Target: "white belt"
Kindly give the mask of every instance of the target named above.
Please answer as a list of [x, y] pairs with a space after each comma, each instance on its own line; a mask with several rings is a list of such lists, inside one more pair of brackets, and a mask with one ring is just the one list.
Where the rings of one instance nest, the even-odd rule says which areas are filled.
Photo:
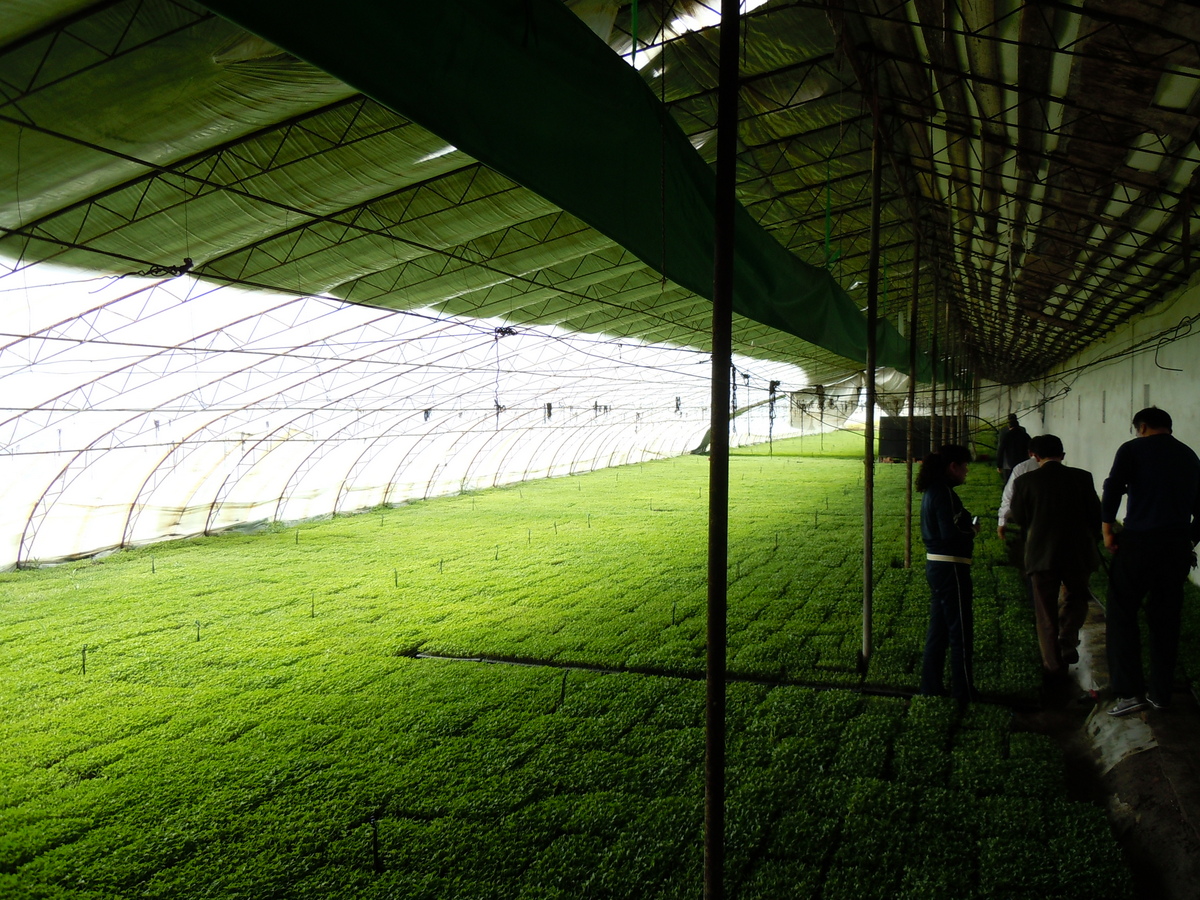
[[946, 562], [970, 565], [972, 561], [971, 558], [967, 558], [947, 555], [927, 553], [925, 558], [929, 561]]

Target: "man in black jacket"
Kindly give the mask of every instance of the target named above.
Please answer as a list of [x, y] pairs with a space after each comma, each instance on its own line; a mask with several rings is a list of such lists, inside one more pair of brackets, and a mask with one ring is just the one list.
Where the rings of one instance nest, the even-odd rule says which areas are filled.
[[[1135, 413], [1132, 424], [1137, 437], [1120, 446], [1103, 489], [1102, 524], [1105, 547], [1113, 554], [1106, 612], [1108, 653], [1111, 683], [1118, 700], [1108, 713], [1118, 717], [1150, 706], [1162, 710], [1170, 701], [1177, 657], [1184, 582], [1195, 561], [1193, 548], [1200, 535], [1200, 459], [1193, 450], [1173, 437], [1171, 416], [1153, 406]], [[1146, 615], [1150, 633], [1150, 675], [1148, 695], [1142, 666], [1138, 611], [1147, 592]], [[1127, 497], [1123, 529], [1119, 534], [1113, 528], [1122, 497]]]
[[1097, 545], [1101, 537], [1100, 504], [1091, 472], [1063, 465], [1064, 451], [1060, 438], [1050, 434], [1034, 437], [1031, 447], [1039, 467], [1016, 480], [1008, 519], [1022, 527], [1025, 538], [1024, 567], [1032, 582], [1036, 624], [1045, 677], [1049, 680], [1065, 674], [1067, 666], [1078, 661], [1079, 631], [1086, 618], [1090, 593], [1088, 582], [1100, 561]]
[[997, 469], [1001, 476], [1001, 486], [1006, 485], [1015, 466], [1027, 459], [1029, 451], [1030, 435], [1019, 423], [1016, 415], [1011, 413], [1008, 416], [1008, 426], [1000, 432], [997, 448]]

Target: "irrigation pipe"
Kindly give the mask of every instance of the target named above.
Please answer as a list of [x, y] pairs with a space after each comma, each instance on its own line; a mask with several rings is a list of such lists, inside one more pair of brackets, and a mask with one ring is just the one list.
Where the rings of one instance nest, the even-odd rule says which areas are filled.
[[[578, 671], [604, 675], [628, 674], [693, 682], [705, 680], [705, 671], [670, 671], [648, 667], [629, 667], [619, 668], [581, 663], [569, 663], [548, 659], [509, 657], [458, 656], [417, 651], [406, 656], [413, 659], [550, 669], [568, 671]], [[867, 696], [885, 697], [900, 700], [910, 700], [919, 695], [919, 691], [861, 684], [852, 685], [796, 679], [774, 678], [734, 673], [726, 673], [726, 682], [752, 684], [768, 687], [794, 687], [817, 691], [840, 691]], [[1026, 703], [1014, 698], [976, 696], [973, 703], [999, 707], [1022, 712], [1041, 710], [1037, 702]], [[846, 672], [851, 673], [853, 669], [847, 668]]]

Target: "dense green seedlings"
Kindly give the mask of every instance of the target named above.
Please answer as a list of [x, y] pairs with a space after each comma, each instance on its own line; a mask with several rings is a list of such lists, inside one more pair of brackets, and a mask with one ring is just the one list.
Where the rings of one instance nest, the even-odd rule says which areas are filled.
[[[704, 731], [703, 632], [705, 460], [685, 458], [619, 472], [565, 478], [253, 535], [227, 535], [0, 577], [0, 897], [693, 898], [701, 892]], [[729, 685], [728, 876], [731, 897], [1124, 897], [1129, 887], [1100, 810], [1065, 799], [1060, 759], [1051, 744], [1013, 732], [1003, 707], [975, 705], [962, 717], [940, 698], [901, 699], [773, 683], [779, 679], [859, 687], [854, 661], [861, 638], [861, 461], [799, 458], [781, 444], [733, 459], [729, 661], [742, 680]], [[921, 570], [893, 567], [902, 532], [903, 466], [885, 466], [878, 475], [876, 648], [866, 685], [914, 687], [928, 599]], [[998, 542], [983, 539], [976, 569], [980, 682], [993, 693], [1027, 694], [1038, 670], [1021, 581], [998, 564]], [[969, 507], [985, 515], [996, 485], [984, 477], [962, 489]], [[553, 663], [521, 666], [413, 658], [417, 653]], [[618, 673], [554, 668], [577, 663]]]

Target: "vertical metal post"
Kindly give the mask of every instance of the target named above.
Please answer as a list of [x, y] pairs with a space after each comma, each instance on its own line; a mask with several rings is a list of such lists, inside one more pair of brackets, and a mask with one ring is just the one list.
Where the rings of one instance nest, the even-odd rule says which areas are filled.
[[947, 301], [942, 307], [944, 318], [942, 331], [943, 339], [946, 345], [946, 369], [943, 380], [943, 436], [942, 443], [958, 443], [958, 436], [952, 432], [956, 424], [953, 404], [954, 376], [954, 341], [950, 326], [950, 305]]
[[725, 727], [726, 679], [730, 383], [731, 363], [734, 229], [739, 77], [739, 0], [722, 0], [719, 45], [719, 68], [714, 287], [712, 333], [711, 421], [707, 607], [704, 892], [705, 900], [724, 900]]
[[874, 119], [872, 148], [870, 250], [868, 277], [866, 377], [866, 411], [864, 459], [863, 596], [862, 644], [858, 663], [860, 672], [866, 674], [872, 650], [873, 598], [873, 509], [874, 491], [876, 375], [879, 271], [880, 214], [883, 152], [878, 115]]
[[968, 411], [969, 386], [968, 373], [968, 360], [966, 348], [960, 339], [958, 374], [960, 384], [959, 391], [959, 434], [965, 446], [970, 446], [969, 434]]
[[965, 414], [965, 388], [962, 380], [963, 374], [963, 351], [960, 340], [956, 338], [955, 345], [954, 365], [955, 387], [955, 442], [967, 446], [964, 436]]
[[953, 344], [951, 359], [951, 373], [953, 381], [949, 383], [952, 390], [950, 410], [953, 418], [953, 443], [962, 445], [961, 414], [962, 392], [960, 366], [959, 349], [957, 337]]
[[913, 271], [908, 332], [909, 346], [908, 416], [906, 442], [906, 481], [904, 567], [911, 568], [912, 546], [913, 477], [915, 404], [915, 396], [917, 377], [917, 352], [918, 308], [921, 256], [921, 244], [919, 227], [914, 227]]
[[1181, 243], [1182, 267], [1185, 277], [1191, 278], [1192, 270], [1191, 252], [1192, 248], [1191, 225], [1192, 208], [1190, 188], [1185, 188], [1182, 198], [1183, 215], [1182, 220], [1182, 238]]
[[938, 283], [935, 279], [931, 319], [931, 355], [932, 369], [930, 407], [930, 423], [931, 451], [935, 451], [942, 444], [937, 412], [937, 392], [940, 365], [938, 341], [939, 332], [938, 305], [940, 299]]
[[953, 342], [948, 329], [943, 326], [942, 335], [942, 341], [944, 348], [944, 366], [942, 395], [942, 414], [941, 419], [943, 444], [957, 443], [955, 435], [954, 406], [953, 392], [954, 388], [953, 375], [954, 370], [953, 355]]

